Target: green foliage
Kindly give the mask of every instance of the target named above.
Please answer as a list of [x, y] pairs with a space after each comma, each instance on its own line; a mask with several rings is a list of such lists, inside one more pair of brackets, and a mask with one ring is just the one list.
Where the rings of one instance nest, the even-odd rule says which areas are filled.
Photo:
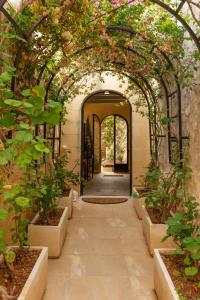
[[[46, 106], [44, 111], [44, 99], [46, 95], [45, 89], [41, 86], [36, 86], [31, 89], [23, 90], [19, 99], [12, 99], [13, 95], [8, 86], [12, 77], [14, 76], [14, 69], [3, 72], [0, 76], [0, 93], [2, 100], [0, 106], [0, 125], [6, 130], [12, 129], [12, 137], [6, 140], [5, 148], [0, 153], [0, 166], [17, 166], [20, 170], [21, 178], [18, 184], [13, 185], [8, 188], [2, 188], [1, 193], [3, 200], [8, 210], [0, 208], [0, 221], [11, 216], [14, 221], [15, 226], [11, 230], [13, 243], [19, 245], [21, 249], [28, 245], [27, 226], [29, 222], [25, 217], [27, 208], [32, 207], [34, 199], [37, 195], [36, 191], [30, 189], [30, 185], [28, 185], [26, 180], [30, 178], [35, 167], [35, 160], [41, 162], [50, 152], [45, 139], [35, 136], [35, 125], [47, 123], [49, 126], [59, 124], [60, 118], [61, 105], [51, 100], [47, 101]], [[6, 244], [2, 228], [0, 228], [0, 252], [4, 253], [5, 259], [9, 264], [14, 258], [11, 252], [7, 251]], [[50, 190], [50, 184], [47, 188], [49, 198]], [[53, 114], [55, 118], [51, 118]]]
[[53, 172], [54, 176], [54, 179], [56, 183], [58, 188], [60, 189], [62, 194], [64, 195], [66, 191], [68, 191], [70, 187], [70, 183], [74, 185], [77, 185], [84, 181], [80, 178], [80, 174], [78, 173], [76, 173], [72, 170], [68, 170], [67, 166], [69, 162], [68, 155], [70, 153], [69, 151], [65, 151], [63, 155], [61, 156], [56, 157], [54, 166], [55, 168]]
[[199, 214], [199, 204], [195, 198], [189, 195], [185, 195], [184, 201], [180, 205], [179, 211], [175, 215], [168, 218], [166, 222], [168, 226], [166, 239], [169, 237], [173, 237], [177, 244], [178, 244], [178, 248], [176, 250], [176, 254], [181, 256], [183, 265], [185, 265], [185, 275], [188, 277], [194, 277], [199, 275], [200, 271], [200, 267], [199, 263], [200, 259], [200, 230], [199, 219], [200, 221]]
[[147, 171], [144, 178], [145, 189], [148, 191], [151, 191], [156, 189], [159, 183], [160, 177], [161, 177], [161, 173], [158, 161], [153, 158], [152, 157], [151, 161], [148, 166]]
[[42, 176], [38, 185], [34, 187], [36, 191], [37, 188], [37, 197], [35, 197], [35, 203], [37, 211], [40, 215], [40, 216], [44, 223], [48, 225], [49, 223], [49, 219], [51, 215], [57, 207], [56, 200], [61, 194], [61, 190], [57, 187], [54, 176], [53, 172], [49, 172], [49, 174], [47, 175]]
[[27, 237], [26, 227], [28, 223], [28, 221], [23, 215], [26, 209], [31, 207], [31, 199], [27, 196], [26, 195], [26, 191], [23, 187], [19, 185], [16, 185], [8, 189], [3, 188], [2, 195], [5, 202], [9, 207], [9, 214], [13, 214], [13, 218], [15, 222], [15, 227], [11, 228], [12, 234], [13, 243], [16, 244], [16, 243], [20, 245], [20, 248], [28, 244]]
[[[184, 167], [179, 161], [170, 171], [168, 174], [161, 174], [160, 171], [154, 171], [150, 173], [151, 176], [146, 178], [150, 178], [150, 182], [154, 182], [153, 183], [152, 189], [145, 194], [146, 198], [145, 197], [145, 202], [146, 206], [154, 208], [158, 210], [159, 214], [160, 223], [164, 223], [170, 215], [172, 211], [175, 212], [179, 206], [180, 202], [184, 199], [185, 195], [185, 185], [187, 181], [191, 178], [191, 169], [185, 166]], [[147, 173], [148, 174], [149, 170]]]

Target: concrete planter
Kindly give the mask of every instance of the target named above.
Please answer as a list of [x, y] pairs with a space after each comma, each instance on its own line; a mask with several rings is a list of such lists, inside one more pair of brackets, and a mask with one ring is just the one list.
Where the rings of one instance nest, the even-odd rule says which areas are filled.
[[[48, 268], [48, 249], [45, 247], [30, 247], [30, 250], [41, 250], [41, 252], [29, 276], [18, 298], [18, 300], [40, 300], [42, 299], [46, 289], [47, 284]], [[16, 247], [10, 247], [14, 249], [18, 248]]]
[[145, 202], [145, 198], [140, 198], [132, 200], [134, 201], [133, 204], [134, 208], [139, 219], [142, 220], [142, 206], [144, 206]]
[[67, 207], [68, 209], [68, 219], [71, 219], [72, 218], [73, 210], [73, 191], [71, 188], [69, 195], [69, 196], [60, 197], [57, 201], [58, 206], [63, 208]]
[[158, 249], [154, 250], [154, 286], [158, 299], [159, 300], [179, 300], [179, 297], [177, 293], [174, 285], [168, 272], [163, 260], [161, 256], [161, 254], [173, 254], [175, 250], [173, 249]]
[[153, 224], [149, 215], [144, 205], [142, 207], [142, 223], [144, 236], [150, 253], [152, 256], [154, 253], [154, 249], [159, 248], [174, 248], [175, 246], [175, 244], [172, 238], [168, 238], [166, 241], [162, 242], [163, 237], [166, 236], [167, 230], [167, 225], [163, 224]]
[[37, 225], [35, 224], [39, 218], [39, 214], [37, 214], [28, 227], [28, 230], [29, 242], [31, 246], [43, 246], [48, 247], [49, 257], [55, 258], [60, 256], [62, 248], [66, 235], [67, 231], [68, 219], [68, 208], [64, 208], [64, 210], [62, 216], [58, 225], [56, 226]]
[[[142, 205], [146, 204], [145, 203], [145, 198], [138, 198], [133, 196], [133, 200], [133, 206], [139, 219], [141, 220], [142, 218]], [[139, 196], [139, 190], [137, 190], [134, 186], [133, 190], [133, 194], [134, 196], [134, 193], [137, 193]]]

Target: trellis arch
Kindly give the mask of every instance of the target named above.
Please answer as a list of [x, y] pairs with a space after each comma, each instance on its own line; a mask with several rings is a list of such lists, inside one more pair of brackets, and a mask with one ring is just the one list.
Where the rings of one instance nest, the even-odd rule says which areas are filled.
[[[171, 6], [163, 1], [159, 0], [151, 0], [149, 1], [159, 6], [168, 12], [178, 20], [183, 26], [187, 31], [193, 40], [195, 44], [199, 51], [200, 51], [200, 39], [188, 23], [181, 15], [182, 10], [185, 4], [190, 3], [189, 7], [191, 13], [194, 20], [194, 16], [193, 7], [195, 6], [194, 2], [192, 3], [189, 2], [191, 1], [183, 0], [179, 1], [179, 2], [178, 6], [174, 10], [173, 6]], [[24, 33], [20, 27], [19, 29], [19, 27], [15, 21], [6, 10], [4, 6], [7, 1], [8, 0], [1, 0], [0, 3], [0, 10], [11, 23], [20, 34], [28, 40], [29, 39], [31, 38], [32, 34], [35, 30], [48, 16], [48, 14], [45, 15], [40, 17], [32, 26], [28, 31]], [[135, 2], [135, 0], [130, 0], [132, 1], [128, 1], [124, 4], [123, 4], [119, 7], [114, 9], [109, 12], [106, 12], [106, 14], [112, 13], [112, 12], [117, 10], [126, 5], [129, 5]], [[89, 21], [93, 23], [94, 20]], [[199, 8], [198, 4], [196, 7]]]
[[[200, 50], [200, 40], [194, 30], [181, 14], [183, 7], [187, 4], [190, 10], [193, 18], [194, 17], [191, 9], [191, 5], [198, 7], [195, 3], [190, 4], [189, 0], [181, 0], [178, 4], [176, 8], [171, 5], [159, 0], [152, 0], [148, 1], [155, 4], [161, 7], [179, 21], [186, 30], [195, 44], [198, 50]], [[175, 80], [177, 98], [179, 109], [178, 108], [179, 113], [178, 115], [179, 128], [178, 136], [179, 134], [179, 139], [180, 159], [182, 154], [182, 130], [181, 107], [181, 89], [179, 81], [177, 76], [174, 71], [173, 64], [171, 60], [165, 52], [159, 50], [156, 44], [152, 44], [152, 49], [150, 54], [151, 54], [159, 61], [165, 62], [166, 66], [169, 66], [171, 73]], [[0, 10], [12, 25], [20, 36], [25, 39], [27, 45], [32, 38], [33, 34], [46, 19], [48, 19], [48, 13], [45, 14], [38, 18], [38, 20], [25, 32], [19, 27], [17, 23], [8, 12], [5, 7], [7, 0], [0, 0]], [[163, 87], [165, 93], [167, 106], [167, 113], [170, 111], [168, 106], [171, 94], [175, 95], [174, 91], [170, 91], [170, 87], [168, 86], [164, 76], [159, 76], [159, 79]], [[134, 30], [130, 28], [125, 27], [116, 25], [108, 25], [106, 30], [114, 31], [127, 32], [125, 33], [135, 34]], [[46, 88], [46, 101], [48, 97], [48, 92], [50, 88], [52, 83], [56, 77], [56, 72], [52, 71], [54, 72], [50, 72], [50, 77], [47, 83]], [[19, 46], [17, 55], [16, 56], [15, 65], [18, 67], [23, 49], [24, 44], [22, 42]], [[128, 4], [134, 3], [134, 0], [132, 1], [128, 1], [120, 6], [121, 7], [116, 7], [109, 11], [106, 11], [105, 14], [110, 14], [114, 11], [120, 10], [120, 9]], [[46, 61], [41, 70], [37, 82], [41, 80], [43, 73], [48, 67], [48, 63]], [[163, 59], [162, 59], [154, 53], [154, 48], [156, 47], [160, 54]], [[86, 26], [90, 23], [95, 21], [99, 18], [101, 18], [103, 14], [101, 14], [95, 19], [91, 19]], [[53, 50], [52, 57], [57, 49], [56, 45]], [[14, 76], [12, 85], [14, 90], [15, 80]], [[62, 88], [60, 86], [57, 94], [58, 96]], [[135, 49], [129, 49], [129, 51], [135, 52]], [[170, 124], [167, 129], [170, 131]], [[147, 84], [143, 85], [146, 89]], [[139, 52], [134, 54], [139, 55]], [[150, 43], [152, 41], [146, 41]], [[76, 50], [80, 52], [80, 49]], [[62, 55], [65, 55], [64, 51]], [[168, 133], [168, 139], [170, 136]], [[51, 56], [47, 58], [48, 60]], [[130, 71], [130, 76], [132, 73]]]

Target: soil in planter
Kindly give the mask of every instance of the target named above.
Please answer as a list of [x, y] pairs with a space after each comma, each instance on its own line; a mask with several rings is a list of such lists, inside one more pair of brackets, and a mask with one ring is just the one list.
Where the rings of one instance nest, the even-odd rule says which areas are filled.
[[63, 192], [63, 197], [68, 197], [70, 193], [70, 189], [71, 190], [69, 187], [67, 190], [66, 188]]
[[37, 222], [34, 224], [39, 225], [43, 225], [54, 226], [58, 226], [59, 223], [64, 210], [64, 208], [58, 208], [54, 210], [53, 210], [50, 215], [49, 214], [48, 220], [47, 220], [43, 218], [42, 217], [38, 218]]
[[160, 210], [152, 207], [146, 207], [146, 209], [148, 213], [153, 224], [160, 224]]
[[[11, 272], [5, 264], [0, 265], [0, 285], [1, 285], [6, 288], [8, 294], [14, 296], [13, 300], [14, 299], [18, 299], [19, 296], [32, 270], [41, 252], [40, 250], [31, 250], [20, 252], [16, 250], [15, 249], [16, 257], [14, 264], [14, 270], [12, 271]], [[4, 300], [2, 299], [0, 295], [0, 300]]]
[[198, 288], [198, 284], [200, 281], [200, 272], [197, 277], [191, 278], [186, 277], [184, 270], [185, 270], [185, 267], [182, 262], [182, 256], [176, 255], [161, 255], [164, 262], [176, 289], [179, 295], [183, 297], [184, 300], [196, 300], [200, 299], [200, 288]]
[[138, 192], [140, 196], [140, 197], [144, 197], [145, 195], [148, 191], [147, 189], [142, 189], [138, 191]]

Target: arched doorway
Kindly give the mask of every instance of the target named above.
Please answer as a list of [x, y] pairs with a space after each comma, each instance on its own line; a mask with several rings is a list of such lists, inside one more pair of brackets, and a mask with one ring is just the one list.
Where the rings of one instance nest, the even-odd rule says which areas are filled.
[[128, 169], [129, 164], [128, 151], [129, 151], [128, 146], [129, 146], [128, 139], [129, 134], [128, 132], [129, 128], [127, 120], [123, 116], [117, 115], [111, 115], [104, 118], [101, 123], [101, 164], [103, 168], [107, 166], [111, 166], [111, 171], [116, 172], [128, 172], [129, 168]]
[[105, 195], [109, 196], [124, 195], [130, 195], [132, 190], [132, 130], [132, 111], [131, 106], [125, 97], [119, 93], [107, 90], [99, 92], [93, 94], [86, 99], [82, 107], [82, 124], [81, 145], [82, 149], [81, 154], [81, 175], [88, 183], [85, 188], [82, 184], [81, 191], [81, 195]]

